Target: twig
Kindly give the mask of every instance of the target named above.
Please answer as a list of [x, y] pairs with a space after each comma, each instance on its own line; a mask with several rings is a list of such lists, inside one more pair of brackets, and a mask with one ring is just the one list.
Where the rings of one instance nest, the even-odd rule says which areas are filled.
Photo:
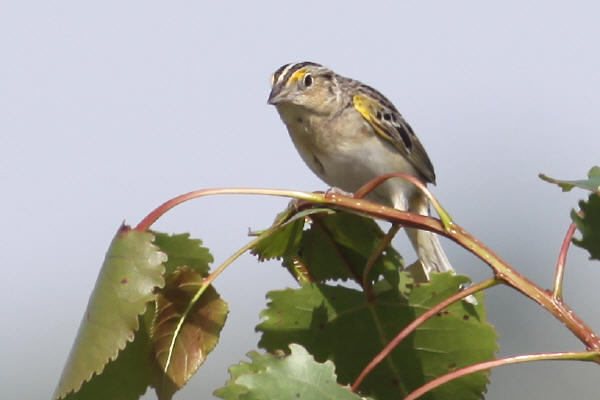
[[395, 178], [400, 178], [408, 181], [414, 184], [428, 199], [440, 217], [446, 229], [450, 229], [453, 224], [452, 218], [435, 197], [421, 180], [412, 175], [403, 173], [393, 173], [379, 176], [368, 182], [357, 190], [354, 194], [354, 198], [363, 198], [372, 191], [388, 179]]
[[379, 258], [388, 245], [389, 245], [393, 238], [400, 229], [400, 225], [396, 224], [392, 224], [389, 230], [386, 234], [380, 241], [377, 248], [371, 253], [363, 271], [362, 282], [362, 286], [368, 299], [370, 300], [373, 298], [372, 291], [372, 287], [371, 283], [369, 279], [369, 275], [376, 262]]
[[382, 361], [409, 335], [417, 328], [430, 318], [436, 315], [450, 305], [467, 297], [475, 293], [496, 285], [502, 283], [501, 279], [491, 278], [474, 285], [466, 289], [460, 291], [437, 304], [414, 320], [399, 333], [393, 340], [388, 343], [380, 353], [376, 355], [370, 363], [366, 366], [352, 385], [352, 391], [356, 391], [362, 382], [371, 371]]
[[320, 203], [324, 197], [324, 194], [301, 192], [303, 191], [275, 189], [243, 188], [214, 188], [212, 189], [204, 189], [190, 192], [176, 197], [162, 204], [145, 217], [134, 229], [140, 231], [147, 231], [153, 223], [165, 213], [174, 207], [186, 201], [193, 199], [211, 195], [234, 194], [264, 195], [293, 198], [309, 201], [313, 203]]
[[573, 236], [575, 232], [576, 227], [574, 223], [571, 223], [564, 238], [558, 258], [557, 262], [555, 275], [554, 282], [554, 286], [552, 296], [554, 300], [562, 302], [563, 298], [562, 296], [563, 282], [567, 253]]
[[497, 367], [519, 363], [535, 361], [552, 360], [574, 360], [598, 362], [598, 357], [600, 357], [600, 352], [596, 351], [588, 351], [586, 352], [567, 352], [547, 353], [523, 355], [516, 356], [493, 360], [472, 365], [449, 373], [441, 376], [427, 383], [409, 394], [404, 400], [414, 400], [445, 383], [469, 374]]

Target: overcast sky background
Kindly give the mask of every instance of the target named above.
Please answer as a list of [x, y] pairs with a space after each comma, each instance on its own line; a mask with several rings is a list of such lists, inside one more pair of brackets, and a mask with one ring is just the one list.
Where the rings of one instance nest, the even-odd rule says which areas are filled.
[[[598, 50], [600, 5], [592, 1], [470, 1], [294, 2], [290, 7], [281, 2], [242, 2], [154, 1], [33, 1], [3, 2], [0, 6], [0, 173], [3, 225], [0, 240], [1, 290], [0, 387], [5, 399], [46, 399], [53, 393], [111, 238], [123, 220], [133, 225], [167, 198], [198, 188], [236, 186], [322, 190], [326, 188], [302, 162], [274, 108], [266, 104], [270, 73], [286, 62], [312, 60], [378, 88], [393, 101], [418, 134], [435, 166], [438, 184], [433, 190], [456, 221], [539, 284], [550, 288], [558, 249], [570, 221], [568, 213], [584, 192], [566, 193], [536, 178], [539, 172], [562, 178], [582, 178], [592, 165], [600, 163], [600, 54]], [[232, 309], [219, 345], [197, 375], [175, 399], [207, 399], [227, 378], [226, 368], [257, 347], [255, 329], [266, 291], [295, 285], [277, 263], [258, 264], [250, 255], [234, 263], [215, 284]], [[170, 232], [189, 232], [205, 241], [219, 263], [247, 241], [247, 228], [266, 228], [287, 200], [239, 196], [196, 200], [179, 207], [158, 221], [154, 229]], [[510, 289], [500, 287], [487, 292], [489, 319], [500, 333], [501, 356], [533, 352], [583, 350], [583, 346], [549, 314]], [[600, 369], [592, 364], [557, 362], [504, 367], [493, 372], [488, 399], [596, 399]], [[598, 283], [600, 263], [588, 261], [585, 252], [574, 247], [569, 255], [565, 292], [566, 301], [598, 332], [600, 328]], [[490, 276], [489, 270], [465, 251], [446, 241], [448, 256], [458, 271], [479, 280]], [[398, 248], [409, 249], [404, 235], [399, 235]]]

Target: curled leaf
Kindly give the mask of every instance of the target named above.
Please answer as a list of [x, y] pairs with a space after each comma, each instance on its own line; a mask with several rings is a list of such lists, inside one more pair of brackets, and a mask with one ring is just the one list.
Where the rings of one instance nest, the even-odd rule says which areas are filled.
[[156, 359], [164, 374], [155, 385], [160, 398], [170, 398], [174, 391], [184, 386], [217, 344], [220, 332], [225, 322], [228, 312], [227, 303], [221, 299], [216, 291], [212, 286], [208, 286], [194, 304], [193, 300], [204, 282], [201, 274], [185, 265], [177, 269], [168, 279], [164, 290], [158, 295], [156, 315], [153, 334], [155, 354]]

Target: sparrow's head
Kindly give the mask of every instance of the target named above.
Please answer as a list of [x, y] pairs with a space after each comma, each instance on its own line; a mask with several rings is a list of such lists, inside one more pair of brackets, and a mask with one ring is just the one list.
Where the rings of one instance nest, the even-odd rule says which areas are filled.
[[271, 91], [267, 102], [277, 107], [289, 105], [299, 106], [320, 114], [324, 114], [339, 109], [338, 101], [341, 101], [341, 92], [339, 89], [339, 76], [329, 69], [313, 62], [301, 62], [286, 64], [275, 71], [271, 77]]

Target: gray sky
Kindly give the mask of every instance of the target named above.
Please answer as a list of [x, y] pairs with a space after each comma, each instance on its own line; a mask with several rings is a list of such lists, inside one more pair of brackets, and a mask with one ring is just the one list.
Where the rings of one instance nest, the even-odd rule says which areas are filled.
[[[522, 272], [548, 288], [551, 284], [556, 257], [569, 221], [568, 212], [584, 193], [566, 194], [536, 178], [540, 171], [560, 178], [581, 178], [593, 164], [600, 164], [600, 70], [598, 2], [506, 1], [440, 1], [302, 2], [287, 6], [282, 2], [127, 2], [33, 1], [5, 2], [0, 5], [0, 176], [4, 219], [0, 242], [3, 283], [0, 300], [3, 328], [0, 334], [0, 385], [5, 399], [47, 399], [55, 387], [110, 240], [123, 219], [132, 225], [165, 199], [193, 189], [220, 186], [245, 186], [322, 190], [326, 188], [300, 160], [275, 110], [266, 104], [270, 74], [283, 63], [312, 60], [376, 87], [394, 102], [418, 134], [436, 168], [438, 186], [433, 190], [457, 222], [485, 242]], [[227, 379], [226, 368], [257, 347], [254, 330], [266, 291], [294, 284], [276, 263], [260, 264], [246, 256], [230, 268], [215, 285], [232, 309], [219, 345], [193, 381], [177, 395], [177, 399], [206, 398]], [[281, 198], [223, 197], [189, 202], [166, 215], [153, 228], [169, 232], [189, 232], [205, 241], [219, 262], [246, 242], [247, 227], [265, 228], [287, 202]], [[550, 315], [509, 288], [494, 288], [487, 293], [489, 318], [500, 334], [501, 357], [526, 352], [582, 350], [583, 346]], [[525, 398], [533, 399], [596, 398], [598, 369], [591, 364], [562, 362], [505, 367], [493, 372], [488, 399]], [[600, 277], [599, 262], [588, 262], [586, 253], [574, 247], [569, 256], [565, 292], [566, 300], [596, 331], [600, 331], [599, 302], [594, 284]], [[445, 241], [450, 258], [457, 270], [479, 280], [490, 276], [488, 269], [459, 247]], [[403, 234], [397, 241], [400, 249], [409, 249]]]

